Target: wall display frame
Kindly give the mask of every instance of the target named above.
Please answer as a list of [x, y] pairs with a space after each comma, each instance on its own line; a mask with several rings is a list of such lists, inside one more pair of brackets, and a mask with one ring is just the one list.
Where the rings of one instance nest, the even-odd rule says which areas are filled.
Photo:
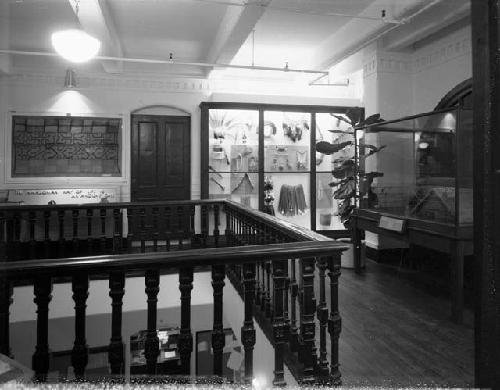
[[201, 102], [201, 197], [215, 199], [220, 198], [231, 199], [258, 210], [269, 209], [269, 202], [265, 198], [265, 180], [271, 180], [274, 185], [273, 213], [278, 217], [334, 237], [346, 237], [348, 233], [335, 212], [337, 203], [329, 186], [336, 156], [325, 156], [316, 152], [316, 143], [320, 141], [335, 142], [345, 125], [334, 116], [345, 115], [352, 106], [293, 105], [227, 102]]
[[121, 153], [122, 119], [113, 117], [76, 116], [36, 115], [16, 115], [12, 115], [12, 139], [11, 174], [12, 178], [27, 177], [118, 177], [122, 176]]

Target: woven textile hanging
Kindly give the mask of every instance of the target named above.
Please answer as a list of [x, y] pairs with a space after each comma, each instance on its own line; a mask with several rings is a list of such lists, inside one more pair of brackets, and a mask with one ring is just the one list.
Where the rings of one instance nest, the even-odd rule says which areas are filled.
[[280, 190], [280, 193], [278, 206], [278, 210], [282, 215], [289, 216], [293, 216], [304, 213], [307, 207], [303, 188], [302, 184], [295, 185], [291, 185], [283, 184]]

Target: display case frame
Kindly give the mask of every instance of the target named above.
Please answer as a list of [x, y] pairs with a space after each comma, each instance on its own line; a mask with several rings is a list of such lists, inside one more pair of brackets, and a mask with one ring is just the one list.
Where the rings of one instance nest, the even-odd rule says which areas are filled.
[[[328, 113], [337, 114], [346, 114], [353, 106], [300, 105], [273, 104], [259, 103], [218, 102], [202, 102], [200, 106], [201, 110], [201, 199], [209, 199], [210, 156], [209, 131], [209, 111], [214, 109], [227, 110], [253, 110], [258, 112], [258, 209], [263, 211], [265, 206], [264, 197], [265, 163], [264, 159], [265, 149], [264, 131], [265, 113], [277, 111], [285, 113], [297, 113], [310, 114], [310, 127], [308, 143], [309, 161], [309, 170], [299, 173], [308, 176], [307, 181], [310, 190], [309, 209], [311, 230], [317, 231], [334, 238], [349, 237], [349, 232], [346, 228], [340, 229], [326, 230], [322, 229], [316, 216], [317, 184], [317, 173], [327, 173], [327, 171], [317, 171], [313, 156], [316, 156], [316, 115]], [[364, 108], [356, 106], [362, 117], [364, 117]], [[275, 197], [279, 190], [275, 188]], [[291, 171], [292, 174], [297, 172]]]
[[[356, 133], [364, 132], [390, 131], [391, 125], [406, 121], [411, 121], [427, 116], [443, 114], [454, 112], [456, 120], [453, 145], [453, 159], [454, 211], [453, 220], [443, 221], [421, 218], [415, 216], [379, 209], [368, 204], [368, 199], [361, 199], [358, 208], [354, 210], [351, 219], [355, 270], [361, 272], [361, 242], [362, 232], [367, 231], [408, 244], [416, 245], [432, 249], [449, 255], [451, 259], [451, 284], [452, 318], [455, 322], [462, 323], [464, 299], [463, 295], [464, 257], [473, 254], [473, 220], [460, 221], [461, 207], [460, 180], [470, 180], [468, 186], [472, 187], [472, 169], [469, 177], [460, 170], [459, 164], [464, 164], [458, 160], [463, 157], [465, 132], [462, 121], [465, 112], [471, 113], [470, 108], [458, 105], [453, 107], [436, 110], [431, 112], [373, 124], [356, 129]], [[371, 171], [363, 164], [358, 150], [356, 165], [358, 170]], [[360, 135], [356, 134], [356, 138], [359, 142], [358, 149], [362, 148], [363, 141]], [[464, 159], [472, 164], [472, 149], [469, 148], [470, 155]], [[392, 161], [393, 166], [403, 165], [401, 161]], [[470, 121], [470, 132], [472, 136], [472, 125]], [[416, 152], [412, 159], [417, 161]], [[402, 132], [401, 130], [394, 130], [393, 133]], [[408, 132], [419, 131], [414, 128]], [[416, 151], [416, 144], [411, 147]], [[415, 175], [419, 172], [415, 168]], [[471, 115], [468, 120], [473, 120]], [[375, 166], [379, 168], [381, 164]]]

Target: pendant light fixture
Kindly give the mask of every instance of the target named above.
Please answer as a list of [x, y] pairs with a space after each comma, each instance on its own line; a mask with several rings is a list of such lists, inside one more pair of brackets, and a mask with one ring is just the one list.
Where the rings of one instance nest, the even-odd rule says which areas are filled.
[[[80, 63], [88, 61], [97, 55], [101, 45], [100, 41], [80, 29], [70, 29], [59, 31], [53, 33], [51, 38], [52, 44], [57, 53], [67, 60], [76, 63]], [[79, 0], [75, 0], [75, 9], [76, 15], [78, 18], [79, 6]]]
[[77, 87], [77, 85], [75, 73], [73, 69], [67, 69], [65, 77], [64, 87], [68, 89], [72, 89]]

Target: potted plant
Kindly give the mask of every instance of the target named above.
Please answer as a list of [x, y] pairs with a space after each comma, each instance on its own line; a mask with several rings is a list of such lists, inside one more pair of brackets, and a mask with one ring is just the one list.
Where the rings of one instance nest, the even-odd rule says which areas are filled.
[[[350, 218], [359, 201], [370, 207], [376, 205], [377, 197], [372, 188], [373, 178], [384, 176], [383, 173], [374, 171], [366, 173], [363, 169], [365, 159], [381, 151], [385, 145], [379, 147], [367, 144], [355, 145], [360, 152], [357, 161], [354, 154], [337, 158], [333, 162], [333, 168], [332, 172], [333, 180], [329, 185], [334, 189], [333, 198], [339, 201], [336, 215], [340, 217], [341, 221], [347, 229], [351, 229]], [[316, 152], [326, 155], [332, 155], [354, 144], [355, 131], [371, 124], [381, 122], [380, 114], [376, 114], [362, 120], [360, 107], [354, 107], [346, 112], [345, 116], [332, 114], [337, 120], [347, 123], [349, 127], [345, 130], [340, 129], [328, 130], [333, 133], [352, 135], [352, 140], [343, 140], [339, 137], [340, 141], [331, 143], [323, 140], [316, 143]], [[348, 268], [354, 268], [352, 248], [342, 254], [342, 266]], [[340, 239], [345, 242], [351, 243], [350, 239]]]

